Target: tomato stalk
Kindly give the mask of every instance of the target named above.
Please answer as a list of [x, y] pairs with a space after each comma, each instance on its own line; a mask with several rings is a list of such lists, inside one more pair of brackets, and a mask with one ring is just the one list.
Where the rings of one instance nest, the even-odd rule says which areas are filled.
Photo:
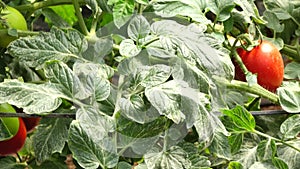
[[287, 146], [299, 152], [300, 152], [300, 149], [284, 141], [279, 139], [266, 134], [256, 130], [254, 130], [254, 133], [266, 138], [271, 139], [278, 142], [282, 143], [282, 144]]
[[300, 48], [297, 44], [296, 46], [284, 45], [284, 46], [281, 51], [282, 53], [293, 59], [294, 59], [294, 60], [299, 62], [300, 60]]
[[279, 104], [279, 99], [278, 95], [275, 94], [269, 91], [261, 86], [257, 84], [254, 84], [250, 86], [249, 85], [247, 82], [237, 81], [239, 80], [233, 80], [230, 82], [226, 80], [222, 79], [216, 79], [218, 78], [214, 79], [219, 83], [230, 89], [235, 89], [247, 92], [258, 95], [259, 96], [267, 99], [276, 104]]
[[78, 19], [78, 22], [83, 34], [86, 35], [90, 34], [89, 33], [89, 32], [85, 24], [85, 22], [83, 18], [82, 14], [80, 10], [80, 5], [78, 0], [72, 0], [74, 7], [76, 15]]
[[[21, 37], [32, 36], [40, 34], [38, 33], [40, 32], [32, 31], [27, 31], [21, 30], [17, 30], [17, 34], [16, 38]], [[8, 35], [8, 31], [10, 30], [7, 29], [0, 29], [0, 37], [3, 37]]]

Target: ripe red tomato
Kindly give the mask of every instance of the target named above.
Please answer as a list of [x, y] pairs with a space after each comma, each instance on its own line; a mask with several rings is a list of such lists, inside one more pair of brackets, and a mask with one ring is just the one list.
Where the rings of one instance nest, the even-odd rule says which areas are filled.
[[[237, 51], [243, 62], [249, 71], [253, 73], [253, 74], [257, 74], [257, 78], [258, 84], [270, 91], [275, 92], [276, 90], [281, 84], [283, 80], [284, 70], [284, 64], [283, 59], [279, 51], [273, 44], [269, 42], [264, 40], [259, 45], [255, 47], [250, 51], [246, 51], [241, 48], [237, 49]], [[236, 79], [240, 80], [245, 81], [245, 76], [243, 72], [241, 70], [239, 66], [236, 66]]]
[[16, 153], [24, 146], [26, 138], [27, 133], [25, 125], [22, 119], [23, 118], [19, 118], [19, 128], [17, 134], [10, 139], [4, 141], [0, 141], [0, 156], [4, 156]]
[[23, 120], [25, 124], [27, 130], [27, 134], [28, 133], [34, 130], [35, 128], [39, 123], [41, 119], [40, 117], [35, 117], [31, 118], [23, 118]]

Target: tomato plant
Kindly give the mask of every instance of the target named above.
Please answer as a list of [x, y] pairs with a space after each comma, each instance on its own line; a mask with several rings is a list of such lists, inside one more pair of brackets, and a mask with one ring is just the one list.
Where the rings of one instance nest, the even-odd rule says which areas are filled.
[[[0, 117], [41, 118], [38, 127], [27, 135], [26, 144], [17, 156], [0, 157], [0, 166], [12, 166], [16, 168], [126, 168], [146, 169], [193, 168], [251, 168], [283, 169], [300, 168], [300, 143], [299, 139], [300, 109], [300, 89], [299, 18], [300, 3], [296, 0], [266, 0], [262, 1], [228, 0], [201, 1], [195, 0], [137, 0], [111, 0], [107, 1], [87, 0], [36, 0], [24, 1], [0, 1], [18, 10], [26, 19], [28, 30], [12, 29], [0, 29], [0, 37], [4, 38], [1, 32], [12, 33], [16, 35], [14, 40], [0, 50], [0, 103], [8, 103], [25, 113], [0, 113]], [[0, 140], [5, 140], [13, 136], [1, 120], [0, 125]], [[234, 60], [247, 78], [247, 82], [235, 78]], [[268, 45], [272, 50], [274, 62], [266, 59], [270, 55], [263, 55], [265, 45], [271, 43], [277, 47]], [[248, 65], [252, 60], [251, 65], [260, 70], [257, 72]], [[248, 51], [238, 51], [242, 48]]]
[[[258, 84], [271, 91], [275, 92], [278, 87], [282, 84], [284, 72], [284, 65], [282, 56], [277, 48], [271, 43], [267, 41], [262, 41], [258, 46], [254, 47], [251, 51], [247, 51], [241, 48], [237, 49], [240, 56], [247, 69], [251, 72], [258, 75], [257, 76]], [[243, 70], [236, 70], [236, 75], [237, 79], [245, 81], [247, 79], [242, 71]], [[241, 69], [238, 67], [236, 67], [236, 69]]]
[[[10, 28], [22, 30], [27, 30], [27, 23], [25, 19], [21, 13], [13, 7], [7, 6], [1, 11], [2, 18], [0, 26], [0, 29], [4, 30], [4, 29], [6, 30]], [[14, 36], [8, 34], [10, 33], [3, 32], [3, 33], [1, 36], [0, 46], [2, 47], [6, 47], [10, 42], [16, 39], [18, 39]]]

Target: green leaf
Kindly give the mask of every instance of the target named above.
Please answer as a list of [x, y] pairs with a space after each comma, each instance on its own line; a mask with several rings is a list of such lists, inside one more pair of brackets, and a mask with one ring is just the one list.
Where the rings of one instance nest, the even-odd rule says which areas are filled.
[[141, 124], [147, 123], [147, 122], [151, 121], [159, 116], [159, 114], [155, 108], [153, 106], [149, 107], [150, 106], [146, 104], [141, 96], [137, 95], [131, 95], [130, 98], [126, 99], [125, 98], [121, 98], [119, 102], [120, 106], [121, 114], [125, 117], [130, 119]]
[[268, 0], [264, 2], [264, 4], [267, 10], [272, 11], [275, 13], [278, 18], [278, 19], [283, 20], [289, 19], [293, 17], [293, 15], [292, 15], [294, 7], [293, 4], [289, 3], [285, 3], [287, 2], [283, 0]]
[[228, 168], [226, 169], [244, 169], [243, 165], [241, 163], [234, 161], [232, 161], [228, 164]]
[[71, 124], [69, 132], [69, 137], [68, 144], [73, 156], [81, 167], [95, 169], [99, 167], [104, 168], [112, 168], [116, 166], [118, 162], [118, 156], [117, 154], [115, 145], [113, 140], [106, 138], [102, 139], [101, 142], [94, 142], [94, 138], [90, 138], [81, 126], [79, 121], [73, 121]]
[[46, 61], [51, 60], [59, 60], [67, 62], [71, 58], [82, 59], [81, 53], [87, 49], [87, 42], [82, 34], [80, 34], [77, 30], [69, 29], [64, 31], [56, 28], [52, 28], [50, 32], [43, 32], [36, 36], [30, 37], [21, 38], [17, 40], [10, 44], [8, 48], [8, 53], [14, 57], [18, 58], [20, 62], [24, 62], [31, 67], [41, 68]]
[[280, 127], [280, 131], [282, 134], [282, 138], [283, 140], [287, 140], [292, 139], [297, 137], [300, 131], [300, 115], [294, 115], [290, 117], [282, 123]]
[[265, 11], [263, 15], [264, 19], [267, 21], [266, 26], [271, 29], [272, 29], [277, 32], [282, 32], [284, 30], [284, 26], [283, 23], [282, 25], [280, 21], [274, 13], [275, 12], [269, 11]]
[[162, 46], [165, 50], [170, 50], [175, 48], [178, 56], [182, 58], [187, 62], [196, 65], [209, 76], [217, 76], [224, 77], [229, 79], [233, 78], [234, 67], [230, 58], [229, 53], [226, 49], [222, 47], [222, 43], [213, 37], [209, 35], [205, 35], [201, 26], [193, 24], [187, 25], [189, 26], [182, 25], [174, 21], [168, 20], [154, 22], [151, 26], [151, 28], [154, 34], [160, 37], [160, 42]]
[[168, 125], [167, 127], [168, 122], [166, 118], [158, 118], [150, 122], [144, 124], [140, 124], [132, 121], [124, 117], [120, 116], [117, 123], [118, 143], [118, 148], [120, 149], [120, 153], [122, 156], [131, 157], [141, 157], [149, 151], [157, 142], [159, 138], [165, 130], [167, 130]]
[[230, 160], [231, 159], [231, 155], [230, 148], [227, 136], [220, 132], [216, 132], [214, 133], [214, 137], [212, 141], [212, 142], [208, 148], [209, 148], [210, 152], [217, 156], [217, 157]]
[[232, 0], [212, 0], [207, 2], [207, 7], [205, 7], [216, 15], [216, 20], [219, 21], [225, 21], [230, 18], [232, 9], [236, 6], [235, 5]]
[[4, 103], [6, 102], [12, 105], [22, 108], [24, 112], [29, 113], [33, 113], [37, 114], [46, 113], [56, 110], [60, 105], [63, 101], [58, 97], [62, 97], [61, 93], [57, 90], [56, 86], [51, 84], [45, 84], [39, 85], [28, 83], [24, 83], [17, 80], [8, 80], [0, 84], [0, 103]]
[[121, 27], [129, 21], [131, 17], [134, 12], [135, 6], [134, 0], [117, 0], [113, 7], [113, 13], [114, 21], [115, 25], [119, 28]]
[[97, 106], [89, 106], [85, 107], [82, 107], [76, 111], [76, 118], [80, 123], [81, 130], [83, 130], [87, 136], [91, 139], [96, 143], [100, 142], [107, 137], [109, 133], [115, 131], [115, 123], [114, 119], [102, 112], [97, 109]]
[[128, 36], [133, 40], [137, 41], [138, 40], [146, 37], [150, 32], [150, 25], [149, 23], [144, 16], [140, 15], [136, 15], [131, 19], [129, 23], [127, 33], [128, 31]]
[[11, 156], [7, 156], [5, 157], [4, 157], [0, 159], [0, 163], [1, 169], [22, 169], [26, 168], [26, 165], [23, 163], [17, 163], [17, 161], [15, 157]]
[[118, 169], [132, 169], [132, 165], [124, 161], [122, 161], [118, 163], [117, 168]]
[[182, 80], [188, 83], [190, 87], [194, 88], [198, 88], [201, 92], [205, 93], [209, 93], [209, 92], [211, 85], [211, 81], [207, 75], [194, 64], [187, 62], [183, 59], [178, 59], [178, 60], [174, 66], [174, 68], [172, 72], [172, 75], [173, 79], [178, 80]]
[[153, 106], [158, 110], [161, 115], [166, 115], [169, 119], [173, 120], [177, 124], [187, 118], [185, 114], [192, 114], [192, 112], [184, 112], [184, 105], [187, 106], [198, 108], [198, 106], [199, 100], [204, 101], [199, 104], [206, 104], [209, 102], [205, 102], [206, 98], [205, 99], [205, 94], [201, 93], [194, 89], [189, 87], [187, 83], [183, 81], [180, 81], [172, 80], [165, 83], [152, 87], [150, 87], [145, 89], [145, 94], [148, 99]]
[[264, 140], [259, 143], [257, 149], [257, 153], [258, 159], [262, 162], [272, 159], [275, 155], [277, 151], [277, 148], [274, 140], [268, 139], [269, 140]]
[[233, 156], [233, 161], [236, 161], [242, 164], [244, 168], [248, 169], [251, 165], [255, 163], [256, 159], [256, 157], [257, 147], [249, 148], [244, 148], [244, 147], [240, 150], [241, 151]]
[[274, 169], [275, 166], [270, 162], [256, 162], [252, 165], [251, 165], [249, 169]]
[[[294, 149], [287, 146], [278, 146], [278, 150], [277, 152], [278, 158], [282, 159], [288, 166], [291, 169], [298, 168], [300, 165], [300, 152]], [[300, 148], [300, 144], [299, 140], [291, 142], [288, 143], [295, 147], [299, 149]]]
[[85, 50], [82, 54], [83, 57], [88, 60], [93, 62], [94, 63], [105, 63], [105, 56], [106, 56], [112, 52], [113, 48], [113, 41], [112, 36], [108, 35], [109, 36], [97, 37], [93, 37], [91, 38], [94, 43], [89, 43], [87, 50]]
[[50, 8], [64, 20], [70, 25], [73, 26], [77, 21], [78, 20], [75, 14], [75, 10], [73, 5], [59, 5], [57, 6], [51, 6]]
[[129, 75], [133, 73], [134, 71], [134, 74], [137, 74], [137, 69], [147, 65], [149, 66], [152, 65], [148, 53], [143, 50], [138, 54], [138, 55], [134, 57], [130, 57], [123, 60], [121, 62], [118, 66], [118, 72], [123, 75]]
[[199, 169], [209, 168], [211, 166], [211, 162], [209, 161], [208, 157], [200, 155], [200, 150], [199, 146], [196, 145], [192, 143], [188, 142], [182, 142], [179, 146], [183, 148], [183, 150], [187, 152], [188, 154], [188, 158], [191, 162], [191, 169]]
[[260, 16], [257, 8], [254, 2], [255, 1], [241, 0], [234, 0], [235, 3], [242, 8], [242, 12], [241, 12], [244, 18], [248, 18], [249, 19], [245, 19], [250, 22], [252, 21], [251, 17], [252, 18], [257, 22], [262, 23], [264, 23], [263, 19]]
[[290, 82], [291, 83], [285, 83], [284, 86], [278, 88], [277, 91], [277, 92], [279, 96], [279, 100], [280, 104], [284, 110], [291, 113], [295, 113], [300, 111], [300, 88], [298, 83], [294, 83]]
[[[9, 71], [12, 76], [12, 78], [16, 79], [20, 77], [21, 77], [26, 81], [30, 82], [31, 81], [38, 81], [42, 80], [41, 77], [38, 76], [37, 71], [36, 71], [33, 69], [32, 69], [22, 62], [18, 62], [20, 61], [16, 59], [13, 59], [11, 63], [9, 65]], [[4, 74], [6, 73], [8, 72], [4, 72]]]
[[210, 20], [206, 18], [204, 13], [203, 12], [206, 6], [206, 2], [202, 1], [192, 0], [187, 1], [187, 0], [184, 1], [180, 0], [171, 0], [173, 1], [167, 0], [158, 0], [153, 3], [153, 7], [156, 14], [161, 16], [164, 17], [173, 17], [177, 15], [186, 16], [187, 16], [200, 23], [207, 24], [211, 22]]
[[287, 79], [300, 79], [300, 70], [299, 72], [300, 63], [296, 62], [292, 62], [290, 63], [285, 66], [284, 73], [284, 78]]
[[289, 169], [289, 167], [282, 159], [275, 157], [272, 159], [272, 164], [273, 162], [274, 166], [276, 166], [277, 169]]
[[65, 169], [67, 168], [66, 163], [66, 159], [62, 157], [52, 156], [54, 157], [52, 157], [41, 163], [36, 164], [34, 163], [32, 164], [31, 162], [30, 167], [31, 167], [35, 169]]
[[80, 80], [68, 66], [64, 63], [60, 61], [47, 61], [45, 65], [44, 72], [45, 70], [45, 76], [51, 81], [49, 82], [55, 83], [59, 86], [61, 87], [61, 92], [63, 93], [70, 98], [85, 99], [91, 94], [86, 91], [86, 90], [80, 81]]
[[46, 160], [53, 154], [57, 152], [62, 154], [62, 151], [68, 138], [68, 136], [67, 138], [69, 126], [72, 120], [71, 119], [63, 118], [43, 118], [40, 122], [40, 124], [35, 133], [33, 136], [33, 146], [35, 154], [36, 159], [40, 162], [42, 162]]
[[174, 169], [172, 168], [180, 169], [189, 168], [191, 165], [190, 161], [187, 158], [187, 153], [181, 148], [177, 146], [175, 146], [173, 147], [167, 151], [158, 152], [156, 151], [151, 152], [145, 155], [145, 161], [148, 168], [149, 169], [163, 168], [166, 169]]
[[139, 54], [141, 50], [141, 48], [140, 48], [134, 44], [134, 41], [130, 39], [126, 39], [122, 41], [120, 45], [120, 54], [123, 56], [130, 57], [135, 56]]
[[73, 66], [74, 73], [78, 78], [86, 92], [93, 97], [97, 102], [102, 101], [108, 98], [110, 94], [110, 82], [106, 79], [110, 78], [111, 74], [113, 74], [113, 72], [112, 68], [106, 65], [90, 63], [75, 63]]
[[253, 132], [255, 129], [255, 120], [254, 118], [244, 107], [240, 106], [236, 106], [236, 107], [230, 110], [223, 110], [222, 113], [230, 117], [230, 118], [233, 122], [235, 126], [234, 130], [239, 131], [246, 131]]
[[48, 24], [53, 25], [59, 28], [69, 28], [71, 27], [69, 23], [64, 20], [61, 16], [52, 9], [50, 8], [43, 8], [45, 9], [41, 9], [43, 10], [41, 11], [44, 16], [45, 16], [45, 20]]
[[228, 138], [231, 150], [232, 155], [233, 154], [237, 153], [240, 149], [242, 145], [244, 136], [244, 134], [240, 133], [231, 133], [231, 134]]

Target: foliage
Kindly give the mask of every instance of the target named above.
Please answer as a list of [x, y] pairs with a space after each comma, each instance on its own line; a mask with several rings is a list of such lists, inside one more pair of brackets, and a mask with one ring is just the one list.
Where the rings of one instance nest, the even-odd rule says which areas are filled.
[[[300, 3], [295, 0], [265, 0], [263, 5], [266, 9], [262, 11], [258, 3], [251, 0], [219, 0], [209, 1], [187, 0], [111, 0], [107, 1], [83, 0], [21, 1], [15, 0], [10, 2], [2, 1], [21, 11], [27, 19], [30, 31], [17, 31], [19, 37], [2, 50], [0, 68], [0, 103], [8, 103], [23, 110], [29, 116], [41, 116], [42, 120], [36, 130], [27, 137], [28, 141], [21, 152], [19, 160], [9, 156], [0, 158], [0, 166], [13, 168], [67, 168], [64, 161], [68, 154], [72, 155], [74, 164], [79, 168], [183, 168], [200, 169], [217, 168], [250, 168], [283, 169], [300, 167], [299, 120], [300, 102], [299, 69], [299, 19]], [[256, 84], [234, 80], [235, 69], [232, 60], [236, 55], [236, 47], [252, 48], [260, 38], [270, 41], [278, 47], [288, 63], [285, 68], [285, 80], [275, 93], [270, 92]], [[274, 118], [268, 115], [254, 116], [251, 110], [260, 110], [261, 98], [267, 99], [282, 107], [288, 115], [279, 115]], [[36, 31], [37, 27], [43, 18], [48, 29]], [[0, 130], [1, 139], [7, 136], [7, 130]], [[73, 115], [74, 119], [61, 116], [66, 113]], [[5, 129], [5, 125], [0, 120], [0, 127]], [[54, 113], [56, 118], [49, 118]], [[6, 30], [0, 30], [0, 34]]]

